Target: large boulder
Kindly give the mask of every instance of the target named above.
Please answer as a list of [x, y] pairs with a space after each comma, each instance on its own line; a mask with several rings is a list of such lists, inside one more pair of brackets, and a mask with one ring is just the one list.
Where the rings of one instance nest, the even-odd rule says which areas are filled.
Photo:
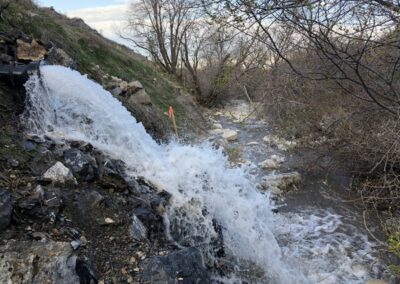
[[11, 196], [9, 192], [5, 190], [1, 189], [0, 190], [0, 232], [7, 228], [9, 225], [11, 221], [12, 213], [13, 206], [12, 205]]
[[196, 248], [189, 248], [179, 251], [170, 253], [165, 256], [155, 256], [146, 261], [143, 267], [143, 281], [146, 283], [196, 283], [210, 283], [210, 277], [204, 263], [202, 253]]
[[[44, 242], [31, 241], [13, 242], [9, 241], [5, 246], [0, 247], [0, 283], [19, 283], [23, 284], [38, 283], [56, 283], [61, 284], [86, 283], [90, 283], [91, 278], [90, 273], [84, 273], [82, 263], [77, 257], [72, 254], [72, 250], [69, 243], [63, 242], [58, 242], [50, 241], [46, 243]], [[77, 275], [79, 270], [81, 275]]]

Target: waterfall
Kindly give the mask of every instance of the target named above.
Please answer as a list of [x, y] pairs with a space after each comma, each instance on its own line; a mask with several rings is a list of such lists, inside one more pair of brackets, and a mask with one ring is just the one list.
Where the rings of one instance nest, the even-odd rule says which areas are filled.
[[308, 282], [300, 272], [285, 264], [281, 250], [272, 232], [271, 227], [275, 217], [272, 212], [273, 204], [267, 195], [259, 193], [248, 177], [245, 169], [229, 168], [227, 159], [220, 150], [216, 150], [208, 143], [197, 145], [182, 145], [176, 142], [161, 145], [156, 143], [145, 130], [142, 124], [137, 122], [120, 102], [98, 84], [78, 72], [59, 66], [41, 66], [40, 75], [33, 75], [25, 85], [27, 92], [27, 109], [25, 115], [25, 121], [31, 134], [46, 135], [56, 139], [72, 139], [86, 141], [114, 158], [124, 160], [132, 176], [142, 176], [173, 195], [165, 217], [168, 230], [184, 230], [189, 236], [181, 239], [171, 232], [171, 236], [181, 245], [209, 245], [218, 235], [215, 223], [222, 229], [225, 250], [239, 263], [249, 263], [265, 272], [264, 281], [272, 283], [304, 283]]

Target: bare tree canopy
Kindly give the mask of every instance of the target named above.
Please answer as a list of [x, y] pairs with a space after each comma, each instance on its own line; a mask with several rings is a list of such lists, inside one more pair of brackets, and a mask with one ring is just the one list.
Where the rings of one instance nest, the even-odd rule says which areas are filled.
[[[240, 0], [236, 1], [202, 1], [210, 16], [244, 32], [257, 26], [262, 32], [262, 39], [267, 47], [275, 51], [291, 68], [295, 73], [314, 80], [333, 80], [350, 94], [354, 93], [349, 89], [349, 84], [363, 89], [364, 93], [360, 98], [375, 104], [393, 114], [397, 114], [400, 101], [399, 86], [397, 86], [399, 55], [399, 39], [397, 30], [399, 17], [398, 13], [400, 5], [398, 1], [342, 1], [338, 0], [324, 1], [319, 0], [303, 1], [247, 1]], [[320, 58], [326, 62], [325, 67], [311, 72], [304, 72], [301, 67], [296, 65], [294, 59], [297, 52], [316, 52]], [[275, 30], [286, 29], [291, 31], [291, 49], [284, 49], [279, 45]], [[383, 51], [386, 56], [379, 56]]]

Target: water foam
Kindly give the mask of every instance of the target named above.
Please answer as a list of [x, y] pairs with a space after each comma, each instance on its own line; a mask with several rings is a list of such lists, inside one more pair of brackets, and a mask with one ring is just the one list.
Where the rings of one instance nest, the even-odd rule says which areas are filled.
[[96, 83], [75, 71], [59, 66], [45, 66], [40, 68], [41, 77], [33, 75], [26, 84], [28, 96], [27, 105], [26, 122], [31, 132], [35, 134], [87, 141], [115, 158], [123, 160], [129, 167], [134, 175], [143, 176], [160, 187], [170, 192], [173, 196], [166, 218], [174, 231], [184, 230], [186, 234], [180, 235], [171, 233], [171, 237], [178, 236], [177, 242], [183, 245], [208, 245], [218, 237], [215, 221], [222, 230], [225, 250], [239, 262], [249, 262], [265, 271], [263, 280], [272, 283], [304, 283], [309, 282], [299, 272], [285, 264], [281, 250], [271, 230], [273, 217], [271, 210], [273, 206], [268, 197], [258, 192], [246, 176], [244, 169], [231, 169], [226, 157], [219, 151], [214, 149], [207, 142], [197, 146], [183, 145], [174, 142], [166, 145], [159, 145], [147, 134], [142, 124], [137, 122], [118, 100]]
[[[215, 274], [215, 280], [234, 283], [240, 283], [243, 279], [251, 283], [361, 283], [369, 277], [364, 265], [374, 261], [369, 254], [372, 248], [365, 235], [346, 232], [341, 216], [331, 213], [314, 211], [297, 214], [276, 215], [271, 212], [274, 206], [268, 195], [259, 193], [244, 168], [230, 168], [227, 159], [220, 150], [216, 150], [208, 143], [197, 145], [181, 145], [175, 142], [163, 145], [157, 144], [146, 132], [142, 124], [137, 122], [118, 100], [96, 83], [75, 71], [60, 66], [45, 66], [40, 69], [41, 76], [33, 75], [26, 84], [27, 94], [27, 109], [24, 120], [32, 134], [52, 136], [56, 139], [76, 139], [90, 142], [97, 148], [126, 163], [133, 176], [143, 176], [161, 188], [171, 193], [173, 197], [165, 217], [166, 224], [170, 237], [182, 246], [195, 246], [209, 248], [213, 246], [213, 242], [220, 237], [218, 227], [222, 230], [224, 244], [227, 255], [223, 260], [234, 263], [235, 273], [225, 277]], [[212, 248], [204, 253], [210, 253], [212, 258]]]

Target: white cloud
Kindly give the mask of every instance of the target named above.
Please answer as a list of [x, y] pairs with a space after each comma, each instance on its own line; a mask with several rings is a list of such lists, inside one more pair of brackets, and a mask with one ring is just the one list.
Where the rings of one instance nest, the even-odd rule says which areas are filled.
[[117, 34], [118, 31], [123, 29], [126, 23], [129, 6], [129, 0], [116, 0], [115, 2], [126, 3], [124, 4], [119, 4], [101, 7], [88, 8], [71, 11], [65, 14], [69, 17], [76, 17], [81, 18], [90, 26], [95, 29], [99, 32], [104, 36], [120, 43], [126, 44]]

